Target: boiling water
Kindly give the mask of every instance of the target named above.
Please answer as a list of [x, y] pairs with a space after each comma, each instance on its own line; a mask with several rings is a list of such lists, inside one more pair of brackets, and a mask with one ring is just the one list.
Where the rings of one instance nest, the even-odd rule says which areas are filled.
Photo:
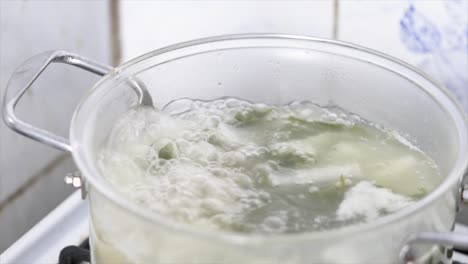
[[441, 180], [437, 167], [432, 160], [396, 132], [384, 129], [336, 108], [322, 108], [308, 102], [296, 102], [280, 106], [253, 103], [233, 98], [224, 98], [215, 101], [177, 100], [167, 105], [161, 111], [142, 107], [131, 110], [117, 122], [100, 156], [100, 167], [107, 180], [123, 195], [146, 210], [154, 211], [180, 222], [207, 228], [246, 233], [286, 233], [324, 230], [372, 220], [410, 205], [434, 189]]

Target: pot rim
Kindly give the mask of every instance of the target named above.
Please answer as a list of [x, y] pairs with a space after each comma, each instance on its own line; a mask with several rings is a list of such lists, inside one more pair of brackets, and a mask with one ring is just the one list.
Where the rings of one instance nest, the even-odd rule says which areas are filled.
[[[211, 239], [219, 239], [225, 242], [249, 244], [302, 241], [336, 237], [349, 235], [353, 233], [367, 232], [385, 225], [389, 225], [405, 218], [429, 205], [446, 193], [453, 187], [460, 182], [468, 166], [468, 145], [467, 141], [468, 129], [468, 119], [463, 109], [459, 103], [448, 91], [444, 86], [436, 82], [424, 73], [407, 63], [386, 54], [361, 46], [345, 42], [313, 37], [282, 34], [242, 34], [224, 35], [198, 39], [180, 43], [152, 51], [135, 58], [115, 68], [97, 82], [89, 93], [81, 99], [72, 117], [70, 129], [70, 139], [73, 157], [80, 171], [92, 188], [121, 208], [130, 212], [135, 216], [151, 223], [161, 225], [172, 232], [179, 232], [189, 235], [204, 237]], [[84, 152], [84, 146], [78, 139], [76, 134], [77, 126], [76, 121], [81, 109], [88, 99], [107, 82], [122, 74], [130, 67], [147, 59], [184, 48], [212, 43], [231, 41], [253, 40], [262, 39], [301, 41], [307, 41], [329, 45], [334, 45], [363, 52], [397, 64], [418, 75], [440, 90], [446, 99], [444, 104], [424, 87], [417, 86], [423, 89], [454, 119], [454, 123], [460, 128], [459, 135], [461, 141], [457, 159], [448, 175], [438, 187], [418, 202], [399, 211], [379, 218], [369, 222], [346, 226], [340, 228], [322, 231], [280, 234], [243, 234], [199, 227], [183, 223], [179, 223], [166, 216], [156, 212], [145, 210], [122, 196], [109, 185], [92, 176], [101, 174], [94, 164]]]

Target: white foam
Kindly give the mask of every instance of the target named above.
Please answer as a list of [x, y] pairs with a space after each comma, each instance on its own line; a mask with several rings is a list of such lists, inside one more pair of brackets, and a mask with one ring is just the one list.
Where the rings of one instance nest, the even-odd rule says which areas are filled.
[[340, 204], [336, 213], [339, 220], [347, 220], [359, 217], [364, 217], [368, 221], [376, 218], [384, 212], [391, 213], [401, 209], [413, 203], [413, 202], [410, 198], [394, 193], [387, 189], [383, 188], [379, 188], [367, 181], [362, 181], [357, 184], [346, 192], [344, 200]]

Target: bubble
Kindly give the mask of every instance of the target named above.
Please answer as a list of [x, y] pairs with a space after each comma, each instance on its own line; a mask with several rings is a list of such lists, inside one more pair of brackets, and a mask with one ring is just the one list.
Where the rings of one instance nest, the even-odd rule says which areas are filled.
[[232, 151], [230, 152], [224, 153], [222, 156], [221, 161], [223, 165], [232, 167], [233, 166], [237, 166], [241, 164], [245, 161], [245, 155], [240, 152], [236, 151]]
[[177, 99], [179, 100], [174, 100], [165, 105], [161, 110], [162, 111], [169, 114], [174, 115], [179, 115], [186, 112], [190, 111], [193, 107], [193, 100], [187, 99]]
[[252, 109], [255, 111], [262, 112], [262, 113], [271, 110], [271, 107], [265, 104], [259, 103], [252, 105]]
[[240, 105], [240, 100], [234, 98], [230, 98], [224, 101], [224, 105], [229, 108], [239, 107]]
[[264, 232], [271, 233], [280, 233], [284, 231], [287, 227], [287, 222], [286, 224], [287, 218], [283, 216], [285, 215], [280, 215], [276, 216], [270, 216], [265, 219], [261, 225], [261, 230], [262, 228]]
[[319, 191], [319, 188], [317, 186], [313, 186], [313, 185], [309, 187], [308, 190], [309, 193], [314, 193]]

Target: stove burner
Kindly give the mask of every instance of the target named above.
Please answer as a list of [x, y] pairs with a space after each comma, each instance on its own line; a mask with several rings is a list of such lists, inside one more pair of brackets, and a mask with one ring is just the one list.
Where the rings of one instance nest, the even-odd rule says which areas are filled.
[[90, 262], [89, 240], [87, 238], [85, 241], [78, 246], [68, 246], [62, 249], [59, 256], [59, 264], [79, 264], [83, 262]]

